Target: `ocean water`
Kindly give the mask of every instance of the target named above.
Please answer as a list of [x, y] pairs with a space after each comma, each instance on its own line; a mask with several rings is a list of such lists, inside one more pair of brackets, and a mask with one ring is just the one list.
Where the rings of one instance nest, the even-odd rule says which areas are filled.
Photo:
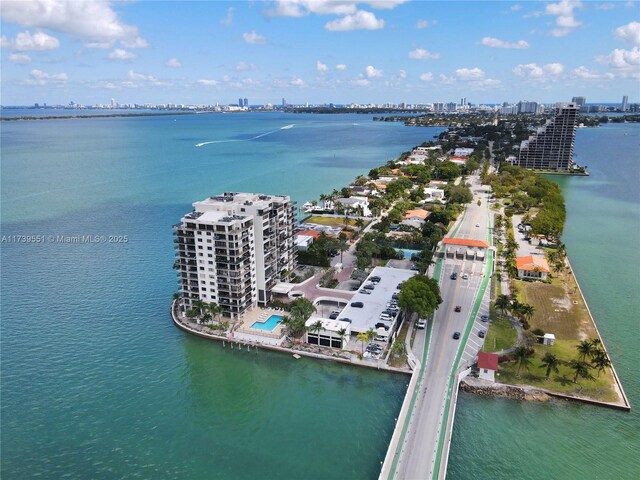
[[[263, 351], [240, 351], [182, 333], [170, 323], [169, 309], [172, 293], [177, 290], [171, 225], [190, 209], [191, 202], [225, 190], [287, 193], [300, 203], [336, 188], [438, 133], [440, 129], [408, 129], [399, 124], [374, 123], [368, 115], [315, 116], [276, 113], [5, 122], [1, 126], [2, 235], [44, 235], [45, 243], [2, 243], [1, 248], [1, 477], [9, 479], [46, 478], [168, 478], [185, 479], [376, 478], [409, 380], [405, 377]], [[91, 244], [59, 243], [57, 236], [110, 235], [127, 242]]]
[[548, 177], [560, 183], [565, 195], [567, 214], [564, 237], [570, 261], [632, 407], [631, 412], [622, 412], [580, 404], [556, 401], [545, 404], [494, 399], [483, 399], [461, 393], [452, 440], [448, 479], [584, 479], [630, 479], [640, 477], [640, 383], [638, 343], [640, 331], [640, 192], [638, 186], [640, 179], [640, 124], [614, 124], [592, 129], [579, 129], [576, 138], [576, 162], [589, 167], [590, 177]]
[[[321, 115], [262, 114], [92, 119], [1, 123], [2, 235], [127, 235], [127, 243], [85, 244], [1, 244], [1, 478], [70, 478], [376, 479], [406, 387], [407, 378], [262, 351], [239, 351], [184, 334], [171, 325], [168, 312], [171, 295], [176, 289], [171, 228], [194, 201], [224, 190], [290, 193], [300, 204], [345, 183], [441, 131], [374, 122], [367, 115]], [[449, 466], [449, 479], [556, 479], [635, 478], [638, 471], [640, 377], [637, 366], [640, 218], [638, 188], [639, 125], [614, 125], [577, 131], [577, 159], [593, 173], [589, 178], [560, 178], [567, 200], [568, 216], [565, 239], [574, 268], [634, 409], [629, 414], [560, 401], [542, 405], [464, 396], [460, 397]]]

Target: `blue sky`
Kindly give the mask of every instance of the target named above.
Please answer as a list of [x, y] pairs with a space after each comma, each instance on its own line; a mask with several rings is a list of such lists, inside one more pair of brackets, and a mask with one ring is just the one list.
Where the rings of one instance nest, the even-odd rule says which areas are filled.
[[627, 1], [487, 2], [443, 2], [388, 0], [350, 1], [301, 0], [226, 2], [119, 1], [3, 0], [0, 6], [2, 37], [2, 64], [1, 101], [3, 105], [94, 103], [108, 103], [112, 97], [121, 103], [230, 104], [245, 96], [251, 104], [280, 103], [283, 96], [290, 103], [423, 103], [466, 99], [473, 103], [491, 103], [526, 99], [544, 102], [565, 101], [574, 96], [585, 96], [588, 102], [618, 102], [626, 94], [631, 102], [640, 102], [640, 3]]

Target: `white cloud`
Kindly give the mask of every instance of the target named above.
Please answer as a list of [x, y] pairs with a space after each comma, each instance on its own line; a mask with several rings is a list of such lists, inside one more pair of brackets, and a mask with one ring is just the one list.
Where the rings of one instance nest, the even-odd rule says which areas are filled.
[[129, 60], [133, 59], [137, 57], [137, 55], [131, 52], [121, 49], [114, 49], [113, 51], [109, 53], [108, 58], [108, 59], [115, 60]]
[[112, 42], [88, 42], [83, 45], [87, 48], [107, 49], [112, 47], [114, 43]]
[[226, 26], [231, 26], [233, 23], [234, 8], [233, 7], [229, 7], [226, 12], [226, 14], [225, 18], [220, 21], [220, 23]]
[[137, 73], [133, 70], [129, 70], [128, 73], [128, 78], [131, 80], [146, 80], [149, 78], [146, 74]]
[[243, 61], [240, 61], [233, 69], [233, 70], [238, 71], [244, 71], [253, 70], [257, 67], [253, 64], [247, 63]]
[[397, 73], [396, 78], [401, 79], [406, 79], [406, 77], [407, 75], [405, 70], [399, 70], [398, 75]]
[[367, 78], [379, 78], [383, 76], [384, 72], [381, 70], [379, 70], [374, 67], [370, 65], [366, 67], [365, 72]]
[[347, 70], [347, 68], [348, 68], [346, 64], [337, 64], [335, 67], [336, 70], [340, 70], [341, 71]]
[[30, 63], [32, 59], [28, 55], [20, 54], [11, 54], [8, 56], [8, 60], [15, 63], [23, 64]]
[[601, 74], [597, 72], [591, 70], [584, 66], [580, 66], [573, 70], [572, 73], [573, 77], [586, 80], [613, 79], [614, 75], [610, 73]]
[[362, 29], [369, 30], [374, 30], [384, 28], [384, 20], [376, 18], [374, 14], [370, 12], [362, 10], [358, 10], [353, 14], [347, 15], [343, 17], [326, 23], [325, 28], [331, 31], [346, 31]]
[[125, 39], [120, 42], [124, 47], [129, 48], [146, 48], [149, 46], [148, 42], [144, 39], [138, 36], [138, 37], [133, 38], [129, 39]]
[[437, 20], [432, 20], [419, 19], [416, 23], [416, 28], [419, 29], [423, 29], [428, 28], [437, 24]]
[[7, 39], [7, 37], [3, 35], [3, 36], [0, 37], [0, 47], [3, 48], [7, 48], [11, 46], [11, 42]]
[[553, 29], [550, 33], [554, 36], [562, 36], [566, 35], [576, 28], [581, 25], [581, 22], [577, 21], [574, 15], [574, 10], [578, 8], [582, 8], [582, 2], [579, 0], [561, 0], [560, 2], [547, 4], [545, 7], [545, 14], [556, 17], [555, 22], [557, 28]]
[[527, 41], [523, 40], [513, 43], [508, 42], [492, 37], [483, 37], [480, 43], [483, 45], [494, 48], [513, 49], [526, 49], [530, 47], [530, 45]]
[[480, 89], [494, 88], [499, 86], [503, 83], [499, 80], [487, 78], [485, 79], [478, 80], [474, 81], [471, 81], [470, 84], [473, 88]]
[[175, 68], [180, 68], [182, 65], [180, 61], [176, 58], [171, 58], [164, 64], [168, 67]]
[[440, 74], [439, 77], [441, 83], [445, 85], [451, 85], [455, 83], [456, 83], [456, 81], [455, 77], [450, 77], [444, 74]]
[[329, 69], [327, 65], [323, 63], [318, 60], [316, 63], [316, 67], [317, 71], [321, 74], [323, 74], [327, 73]]
[[30, 78], [23, 81], [22, 84], [33, 85], [37, 85], [42, 86], [48, 84], [50, 81], [58, 83], [67, 81], [68, 77], [66, 73], [61, 73], [51, 74], [44, 72], [40, 70], [35, 69], [30, 72]]
[[15, 23], [28, 27], [42, 28], [93, 41], [135, 41], [138, 36], [138, 30], [135, 26], [124, 24], [111, 7], [111, 2], [107, 0], [78, 0], [74, 1], [58, 0], [6, 1], [0, 2], [0, 11], [3, 21]]
[[215, 86], [221, 83], [216, 80], [210, 79], [199, 79], [201, 80], [197, 80], [196, 83], [202, 86]]
[[614, 3], [609, 2], [605, 3], [599, 4], [594, 7], [597, 10], [601, 10], [605, 11], [610, 10], [616, 8], [616, 6]]
[[440, 54], [435, 52], [431, 52], [427, 50], [419, 48], [418, 48], [410, 52], [409, 53], [409, 57], [415, 59], [438, 59], [440, 58]]
[[637, 69], [640, 65], [640, 47], [634, 47], [630, 50], [620, 49], [613, 50], [609, 55], [597, 57], [597, 60], [601, 63], [606, 64], [614, 68], [621, 70], [626, 70]]
[[49, 50], [58, 48], [60, 44], [57, 38], [50, 36], [45, 33], [39, 31], [32, 34], [28, 31], [17, 33], [16, 38], [11, 43], [12, 48], [19, 51], [38, 50]]
[[263, 36], [259, 34], [254, 30], [255, 31], [247, 32], [243, 33], [243, 38], [246, 43], [251, 44], [265, 44], [267, 43], [267, 39]]
[[305, 86], [305, 82], [301, 79], [299, 78], [295, 78], [290, 81], [290, 85], [298, 87], [303, 87]]
[[523, 8], [522, 6], [518, 4], [515, 4], [510, 7], [511, 12], [512, 11], [518, 11], [522, 9]]
[[268, 16], [304, 17], [310, 14], [327, 15], [350, 15], [356, 13], [358, 4], [363, 4], [375, 9], [392, 9], [408, 0], [367, 0], [369, 1], [351, 0], [276, 0], [274, 7], [263, 12]]
[[553, 63], [540, 66], [534, 63], [529, 64], [519, 64], [512, 70], [513, 74], [530, 80], [544, 81], [556, 78], [563, 73], [564, 69], [563, 65], [559, 63]]
[[421, 79], [420, 80], [427, 82], [432, 81], [434, 77], [433, 78], [433, 73], [429, 72], [428, 72], [421, 74], [419, 78]]
[[352, 81], [353, 84], [359, 86], [368, 86], [370, 83], [370, 81], [365, 78], [359, 78]]
[[484, 71], [477, 67], [475, 68], [465, 68], [457, 69], [455, 73], [457, 78], [464, 81], [479, 80], [483, 79], [485, 75]]
[[626, 25], [620, 27], [615, 30], [614, 34], [617, 38], [627, 42], [635, 46], [640, 46], [640, 22], [634, 21]]

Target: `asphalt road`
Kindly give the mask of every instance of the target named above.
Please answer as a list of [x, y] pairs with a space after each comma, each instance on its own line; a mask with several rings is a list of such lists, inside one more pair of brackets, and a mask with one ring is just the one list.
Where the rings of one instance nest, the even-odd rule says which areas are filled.
[[[479, 330], [486, 330], [486, 325], [479, 321], [479, 316], [488, 313], [488, 295], [485, 299], [478, 313], [478, 319], [472, 319], [474, 324], [466, 345], [461, 345], [466, 327], [484, 274], [485, 265], [484, 261], [476, 261], [457, 259], [444, 259], [440, 288], [443, 301], [435, 315], [425, 373], [411, 418], [410, 423], [396, 470], [395, 478], [411, 480], [418, 479], [431, 479], [436, 462], [443, 418], [448, 399], [447, 394], [450, 377], [460, 348], [466, 348], [460, 362], [464, 367], [475, 359], [475, 355], [482, 345], [482, 340], [478, 336]], [[481, 187], [476, 176], [471, 180], [472, 191], [476, 192], [473, 203], [469, 204], [455, 237], [482, 240], [486, 241], [488, 229], [487, 194], [488, 187]], [[418, 358], [422, 358], [422, 351], [417, 351], [424, 343], [425, 330], [420, 330], [414, 344], [414, 352]], [[451, 280], [450, 276], [453, 271], [458, 272], [458, 280]], [[453, 339], [454, 332], [461, 332], [461, 340]], [[456, 305], [461, 307], [461, 312], [455, 312]], [[469, 279], [463, 279], [463, 274], [467, 274]], [[479, 198], [482, 206], [476, 205]]]

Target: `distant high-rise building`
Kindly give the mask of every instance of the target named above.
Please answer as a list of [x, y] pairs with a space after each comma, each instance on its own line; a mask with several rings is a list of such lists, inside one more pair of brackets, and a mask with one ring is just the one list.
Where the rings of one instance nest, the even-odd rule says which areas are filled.
[[574, 103], [579, 107], [581, 107], [585, 105], [586, 103], [586, 98], [581, 96], [577, 96], [579, 97], [573, 97], [572, 99], [572, 103]]
[[111, 98], [110, 104], [112, 108], [116, 107], [117, 104], [114, 98]]
[[452, 112], [457, 110], [457, 104], [454, 102], [450, 102], [446, 104], [447, 111]]
[[520, 101], [517, 105], [517, 113], [520, 114], [524, 114], [531, 113], [533, 114], [538, 113], [538, 103], [536, 102], [524, 101]]
[[286, 107], [287, 103], [286, 104], [286, 100], [283, 96], [282, 101], [282, 107]]
[[624, 95], [626, 96], [623, 96], [621, 107], [622, 111], [627, 111], [628, 105], [628, 96]]
[[466, 97], [465, 97], [461, 98], [461, 100], [460, 105], [463, 106], [463, 107], [467, 105], [467, 101]]
[[561, 103], [556, 105], [556, 109], [554, 117], [546, 122], [543, 127], [538, 128], [537, 132], [521, 143], [518, 165], [527, 169], [564, 171], [569, 169], [572, 165], [575, 140], [576, 122], [578, 107], [575, 103]]
[[246, 98], [244, 98], [243, 101], [243, 105], [244, 107], [248, 107], [249, 105], [248, 99]]
[[243, 99], [240, 97], [238, 100], [238, 106], [241, 107], [243, 106]]
[[174, 229], [176, 240], [176, 253], [180, 294], [187, 310], [199, 299], [207, 303], [216, 303], [223, 308], [225, 317], [237, 318], [257, 304], [264, 306], [271, 300], [272, 288], [296, 267], [296, 251], [294, 243], [295, 206], [288, 196], [245, 193], [224, 193], [193, 204], [194, 210], [182, 217], [181, 221]]

